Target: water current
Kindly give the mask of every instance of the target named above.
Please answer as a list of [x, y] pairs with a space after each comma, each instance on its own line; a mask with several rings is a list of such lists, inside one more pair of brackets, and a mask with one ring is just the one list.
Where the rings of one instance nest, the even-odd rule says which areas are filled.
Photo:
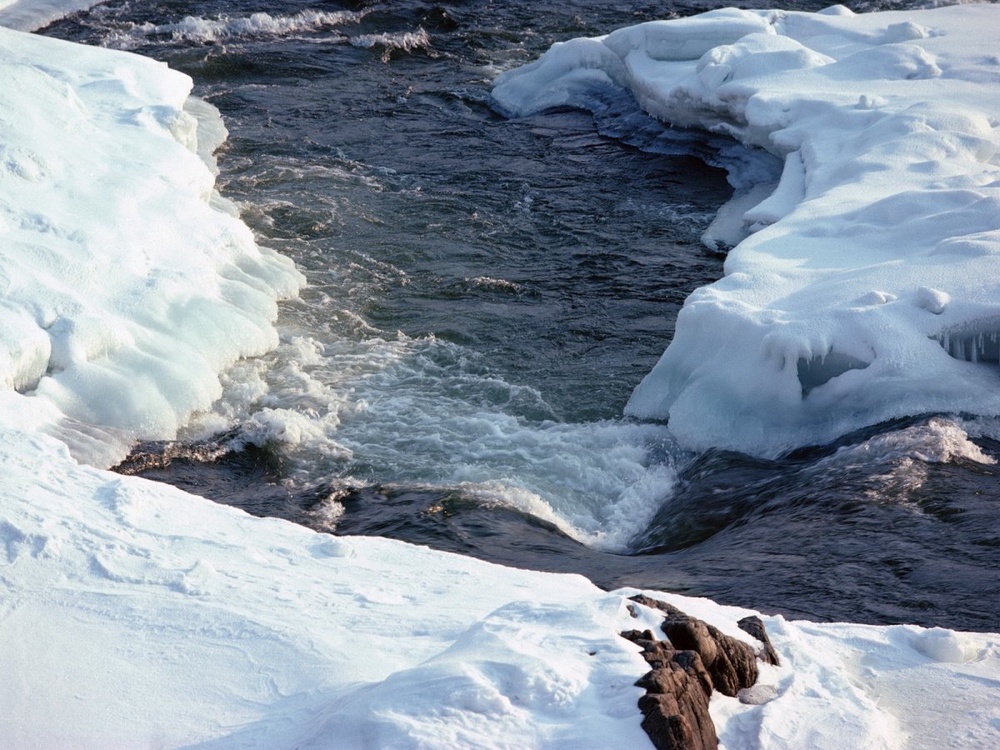
[[[421, 2], [177, 1], [110, 2], [51, 26], [47, 34], [151, 55], [192, 76], [196, 94], [219, 108], [231, 134], [220, 155], [219, 189], [237, 204], [262, 243], [291, 256], [310, 280], [300, 298], [282, 305], [280, 349], [265, 358], [240, 363], [225, 375], [226, 394], [211, 414], [200, 415], [177, 443], [141, 446], [123, 467], [258, 514], [283, 517], [331, 533], [385, 535], [518, 566], [583, 573], [601, 586], [636, 585], [672, 590], [808, 619], [914, 623], [983, 630], [1000, 630], [1000, 520], [993, 457], [1000, 454], [997, 425], [932, 415], [880, 427], [770, 462], [718, 451], [694, 456], [677, 449], [666, 426], [622, 419], [624, 402], [670, 341], [677, 311], [690, 291], [721, 276], [723, 259], [698, 240], [731, 190], [714, 141], [671, 132], [615, 101], [604, 119], [571, 110], [508, 121], [490, 105], [490, 82], [498, 71], [533, 60], [555, 41], [714, 7], [711, 2]], [[671, 146], [649, 153], [650, 132]], [[795, 8], [817, 10], [826, 4], [805, 2]]]

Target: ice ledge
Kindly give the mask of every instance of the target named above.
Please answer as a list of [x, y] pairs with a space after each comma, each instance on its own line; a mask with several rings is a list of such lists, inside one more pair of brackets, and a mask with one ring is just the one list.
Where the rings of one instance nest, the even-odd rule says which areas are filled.
[[[630, 92], [645, 111], [667, 122], [724, 133], [785, 160], [781, 178], [771, 195], [727, 213], [706, 238], [716, 244], [748, 234], [728, 256], [723, 279], [692, 294], [679, 317], [675, 337], [661, 360], [634, 393], [625, 411], [635, 417], [664, 420], [689, 447], [723, 447], [768, 456], [892, 418], [930, 412], [1000, 413], [1000, 372], [976, 362], [994, 355], [993, 328], [983, 326], [1000, 293], [1000, 31], [1000, 6], [962, 7], [855, 15], [841, 8], [822, 13], [728, 10], [622, 29], [606, 37], [563, 44], [530, 65], [498, 76], [493, 95], [505, 111], [521, 115], [553, 105], [589, 106], [597, 86], [618, 86]], [[586, 50], [586, 60], [574, 65], [576, 50]]]
[[0, 26], [21, 31], [34, 31], [44, 27], [75, 12], [81, 11], [99, 4], [99, 0], [0, 0]]
[[211, 153], [226, 135], [216, 110], [189, 99], [191, 79], [149, 59], [0, 29], [0, 161], [0, 237], [5, 251], [0, 259], [0, 383], [7, 391], [0, 400], [0, 422], [18, 423], [9, 410], [14, 399], [29, 399], [41, 427], [67, 441], [78, 459], [105, 466], [120, 460], [132, 439], [170, 438], [192, 412], [208, 408], [221, 392], [218, 374], [239, 357], [263, 353], [276, 344], [277, 299], [295, 294], [304, 280], [290, 261], [256, 244], [250, 229], [237, 218], [235, 209], [215, 192]]

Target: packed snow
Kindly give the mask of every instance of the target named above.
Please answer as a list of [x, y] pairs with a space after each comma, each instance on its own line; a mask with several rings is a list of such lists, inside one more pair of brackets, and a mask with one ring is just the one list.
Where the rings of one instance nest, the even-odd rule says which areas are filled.
[[65, 17], [76, 11], [85, 10], [99, 4], [98, 0], [0, 0], [0, 26], [23, 31], [32, 31], [41, 28]]
[[498, 76], [493, 97], [511, 115], [525, 115], [558, 106], [600, 107], [610, 91], [627, 90], [647, 113], [670, 124], [726, 134], [750, 148], [766, 151], [783, 162], [779, 183], [763, 193], [740, 190], [705, 239], [711, 244], [731, 243], [723, 279], [692, 294], [680, 314], [675, 335], [660, 362], [634, 392], [626, 412], [642, 419], [667, 419], [678, 440], [692, 448], [724, 447], [769, 457], [798, 446], [823, 443], [856, 429], [901, 416], [934, 413], [1000, 414], [1000, 312], [997, 302], [1000, 246], [1000, 6], [964, 5], [951, 8], [858, 15], [838, 5], [819, 13], [723, 9], [684, 19], [644, 23], [595, 38], [558, 43], [538, 61]]
[[[166, 486], [78, 465], [56, 439], [4, 427], [0, 436], [0, 466], [6, 492], [0, 530], [0, 660], [8, 677], [0, 685], [0, 737], [8, 748], [208, 747], [217, 748], [635, 748], [648, 747], [636, 703], [642, 692], [632, 684], [647, 669], [636, 648], [617, 634], [626, 629], [658, 628], [655, 612], [643, 609], [635, 620], [627, 609], [629, 591], [603, 592], [581, 577], [515, 570], [389, 540], [328, 536], [279, 520], [254, 518]], [[783, 665], [763, 668], [758, 684], [774, 688], [775, 698], [759, 706], [716, 695], [711, 708], [724, 748], [990, 748], [1000, 742], [1000, 636], [908, 626], [882, 627], [791, 622], [778, 616], [763, 618]], [[734, 623], [750, 611], [663, 593], [647, 592], [754, 644]]]
[[[0, 658], [6, 678], [0, 683], [0, 744], [7, 748], [210, 747], [638, 748], [650, 745], [640, 727], [635, 681], [647, 668], [636, 647], [618, 636], [619, 630], [657, 626], [651, 610], [634, 619], [625, 604], [632, 591], [603, 592], [581, 577], [520, 571], [389, 540], [325, 536], [280, 520], [258, 519], [165, 486], [103, 470], [135, 438], [170, 436], [193, 411], [206, 408], [218, 392], [218, 373], [232, 361], [273, 347], [276, 300], [294, 293], [303, 280], [288, 262], [260, 246], [213, 187], [210, 152], [225, 132], [212, 109], [187, 99], [192, 82], [152, 61], [0, 29], [0, 183], [2, 396], [0, 400]], [[760, 681], [775, 697], [759, 706], [716, 695], [711, 709], [725, 748], [1000, 747], [1000, 636], [933, 629], [796, 622], [764, 616], [783, 666], [765, 667]], [[733, 623], [749, 611], [663, 593], [647, 592], [752, 643]], [[709, 16], [697, 33], [712, 46], [756, 23], [739, 14], [727, 33]], [[924, 307], [954, 308], [961, 291], [939, 283], [941, 294], [923, 293]], [[951, 15], [934, 13], [926, 28], [958, 25]], [[940, 59], [968, 48], [955, 33]], [[840, 16], [801, 16], [821, 30]]]

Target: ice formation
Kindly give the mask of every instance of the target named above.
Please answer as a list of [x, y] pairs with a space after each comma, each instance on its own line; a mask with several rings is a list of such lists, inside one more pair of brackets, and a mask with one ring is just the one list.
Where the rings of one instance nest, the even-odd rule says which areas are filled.
[[692, 294], [680, 314], [676, 334], [658, 365], [634, 392], [626, 412], [644, 419], [666, 419], [681, 442], [693, 448], [722, 447], [772, 456], [797, 446], [826, 442], [848, 431], [899, 416], [938, 413], [1000, 414], [1000, 309], [997, 302], [1000, 278], [1000, 6], [964, 5], [916, 12], [886, 12], [858, 15], [838, 5], [819, 13], [725, 9], [683, 19], [640, 24], [601, 37], [557, 44], [538, 61], [498, 76], [493, 97], [511, 115], [524, 115], [556, 106], [592, 106], [609, 87], [628, 90], [645, 111], [668, 123], [725, 133], [752, 148], [766, 150], [785, 162], [780, 182], [769, 196], [741, 210], [745, 238], [728, 255], [723, 279]]
[[226, 136], [221, 120], [208, 104], [188, 101], [191, 79], [151, 60], [0, 29], [0, 72], [6, 84], [0, 88], [0, 233], [4, 249], [0, 264], [3, 313], [0, 319], [0, 413], [7, 424], [25, 419], [67, 441], [78, 457], [100, 465], [115, 462], [135, 439], [170, 437], [192, 412], [209, 407], [222, 391], [217, 374], [239, 357], [262, 353], [277, 344], [275, 299], [295, 293], [302, 279], [289, 261], [258, 245], [231, 205], [215, 193], [210, 153]]

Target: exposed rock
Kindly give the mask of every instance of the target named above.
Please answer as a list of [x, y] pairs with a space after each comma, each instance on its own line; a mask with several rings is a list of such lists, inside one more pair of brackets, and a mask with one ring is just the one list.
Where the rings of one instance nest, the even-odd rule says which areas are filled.
[[[648, 694], [639, 699], [639, 707], [644, 716], [642, 726], [657, 750], [717, 750], [718, 738], [708, 710], [708, 699], [698, 690], [690, 686], [690, 678], [680, 669], [672, 673], [679, 676], [674, 692], [665, 694]], [[677, 700], [677, 696], [683, 696], [683, 700]], [[694, 697], [700, 695], [700, 701]]]
[[656, 639], [650, 631], [633, 631], [622, 632], [622, 636], [640, 645], [643, 656], [652, 669], [635, 684], [646, 689], [647, 693], [639, 701], [639, 707], [644, 716], [642, 726], [657, 750], [717, 750], [718, 738], [708, 710], [711, 682], [698, 654], [690, 651], [678, 652], [668, 643]]
[[[708, 709], [713, 688], [746, 704], [760, 705], [776, 697], [777, 691], [774, 686], [754, 685], [758, 675], [755, 653], [749, 645], [722, 633], [716, 628], [666, 603], [641, 595], [630, 597], [635, 603], [664, 612], [665, 616], [661, 628], [670, 641], [659, 640], [650, 630], [633, 630], [622, 632], [622, 636], [640, 646], [644, 658], [652, 669], [635, 683], [647, 691], [638, 703], [643, 715], [642, 726], [658, 750], [718, 750], [718, 737]], [[762, 643], [761, 658], [771, 664], [779, 664], [761, 619], [749, 616], [738, 623], [739, 627]], [[628, 606], [633, 617], [638, 617], [638, 609], [633, 605]]]
[[713, 685], [711, 676], [705, 667], [698, 653], [694, 651], [685, 650], [674, 652], [673, 662], [683, 668], [686, 673], [700, 685], [707, 697], [710, 697], [713, 689]]
[[714, 688], [725, 695], [735, 697], [740, 689], [752, 686], [758, 678], [758, 669], [754, 652], [747, 644], [724, 634], [716, 628], [696, 618], [691, 617], [675, 607], [643, 595], [638, 595], [630, 599], [640, 604], [662, 611], [666, 616], [660, 627], [676, 650], [690, 650], [698, 653], [705, 668], [711, 677]]
[[738, 627], [749, 634], [762, 643], [762, 648], [758, 653], [758, 657], [766, 663], [776, 666], [780, 665], [780, 660], [770, 640], [763, 623], [759, 617], [755, 616], [749, 616], [742, 619], [737, 622]]

